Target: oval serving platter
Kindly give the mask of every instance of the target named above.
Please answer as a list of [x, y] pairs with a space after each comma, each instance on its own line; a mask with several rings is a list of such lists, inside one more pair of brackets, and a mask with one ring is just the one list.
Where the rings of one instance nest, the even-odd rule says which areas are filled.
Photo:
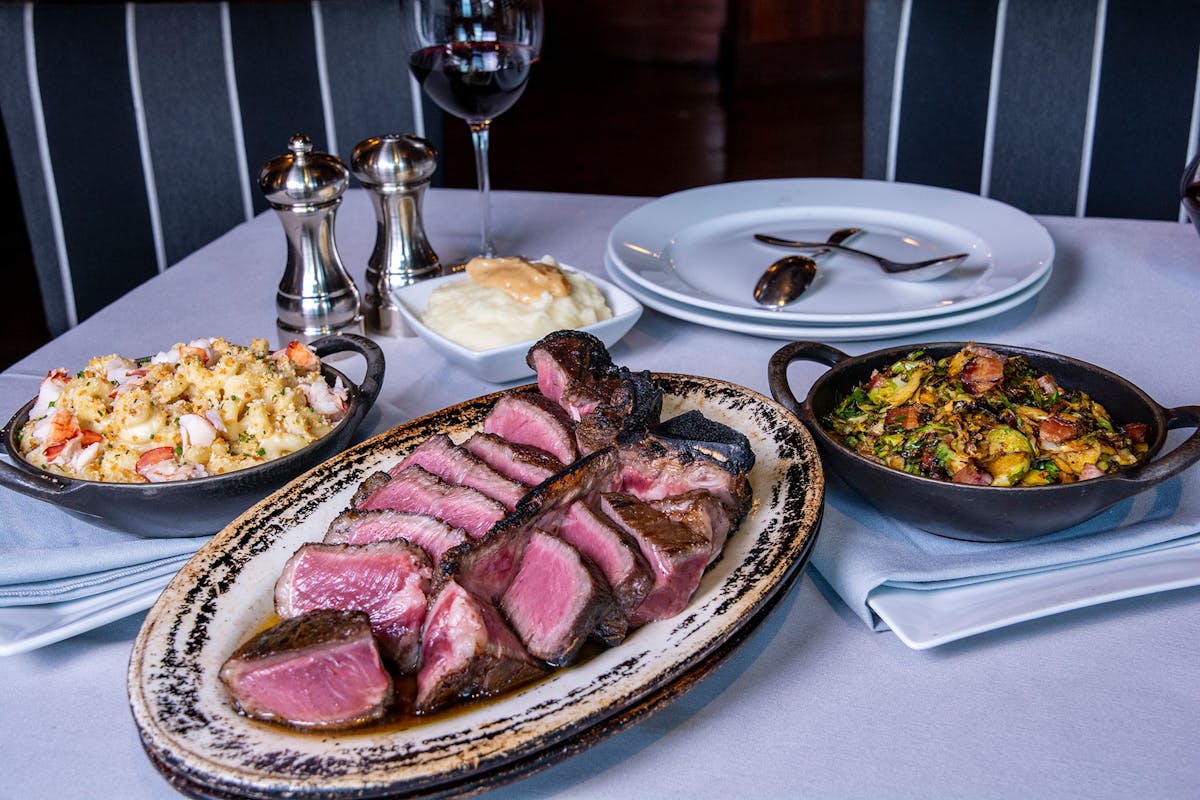
[[470, 400], [390, 430], [318, 466], [247, 511], [213, 538], [174, 578], [148, 614], [133, 648], [128, 677], [129, 702], [145, 749], [152, 762], [177, 789], [198, 797], [370, 798], [400, 795], [421, 796], [467, 793], [508, 782], [582, 750], [667, 704], [716, 668], [754, 629], [795, 579], [811, 551], [823, 509], [824, 477], [814, 442], [805, 428], [780, 405], [755, 392], [715, 379], [669, 374], [653, 375], [664, 391], [663, 418], [695, 409], [746, 434], [757, 458], [750, 477], [755, 496], [750, 510], [682, 614], [638, 628], [623, 643], [515, 691], [402, 727], [305, 734], [242, 717], [234, 710], [218, 678], [219, 667], [237, 647], [266, 624], [273, 614], [273, 586], [286, 561], [303, 542], [318, 541], [367, 475], [395, 464], [408, 450], [436, 432], [460, 442], [478, 428], [501, 392]]

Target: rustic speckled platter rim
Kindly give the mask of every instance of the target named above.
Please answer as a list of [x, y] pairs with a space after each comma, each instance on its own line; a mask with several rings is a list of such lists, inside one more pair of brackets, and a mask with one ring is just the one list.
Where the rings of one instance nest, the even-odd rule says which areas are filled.
[[273, 578], [299, 544], [319, 538], [365, 475], [396, 462], [402, 453], [435, 431], [460, 438], [476, 427], [501, 392], [477, 398], [411, 422], [376, 437], [315, 468], [246, 512], [222, 531], [185, 566], [149, 612], [131, 655], [128, 683], [131, 709], [147, 754], [173, 785], [194, 796], [340, 798], [465, 793], [510, 780], [565, 757], [555, 749], [577, 752], [667, 703], [709, 672], [743, 640], [795, 578], [815, 539], [824, 496], [824, 477], [814, 443], [805, 429], [781, 405], [755, 392], [716, 379], [657, 374], [665, 393], [664, 416], [695, 408], [746, 433], [755, 449], [754, 506], [682, 615], [640, 628], [624, 644], [508, 696], [403, 730], [331, 734], [296, 734], [237, 716], [215, 677], [223, 660], [270, 616]]

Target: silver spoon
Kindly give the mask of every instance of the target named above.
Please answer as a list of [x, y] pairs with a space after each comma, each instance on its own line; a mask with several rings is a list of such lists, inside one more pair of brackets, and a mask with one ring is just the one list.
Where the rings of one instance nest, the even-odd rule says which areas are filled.
[[762, 242], [776, 246], [809, 249], [831, 248], [866, 257], [876, 261], [887, 274], [898, 279], [915, 282], [930, 280], [946, 274], [961, 264], [970, 254], [964, 253], [941, 257], [913, 263], [902, 263], [893, 261], [880, 256], [832, 242], [821, 243], [790, 240], [766, 234], [755, 234], [755, 238]]
[[[816, 274], [818, 264], [816, 259], [829, 253], [831, 249], [824, 245], [817, 245], [818, 249], [812, 257], [799, 255], [787, 256], [771, 264], [757, 281], [754, 291], [754, 298], [759, 304], [777, 309], [787, 305], [796, 300], [812, 282]], [[861, 229], [853, 228], [836, 230], [828, 239], [827, 245], [838, 245], [861, 233]]]

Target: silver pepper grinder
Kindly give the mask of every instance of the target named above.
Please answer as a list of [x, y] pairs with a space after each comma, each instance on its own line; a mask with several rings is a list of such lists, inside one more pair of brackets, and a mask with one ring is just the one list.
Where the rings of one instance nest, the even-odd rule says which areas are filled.
[[424, 193], [436, 168], [436, 151], [429, 141], [412, 134], [388, 134], [367, 139], [354, 146], [351, 159], [352, 172], [370, 192], [376, 211], [377, 224], [375, 245], [366, 270], [367, 286], [365, 308], [366, 325], [369, 331], [388, 336], [408, 336], [413, 335], [400, 312], [392, 290], [441, 274], [437, 255], [429, 244], [422, 224], [421, 209]]
[[305, 134], [295, 134], [289, 144], [289, 152], [267, 162], [260, 173], [259, 186], [281, 220], [287, 240], [287, 265], [276, 295], [277, 323], [281, 345], [295, 339], [306, 342], [323, 335], [346, 332], [362, 333], [362, 316], [359, 292], [342, 263], [334, 239], [334, 224], [337, 209], [349, 184], [349, 171], [340, 159], [332, 155], [313, 151], [311, 140]]

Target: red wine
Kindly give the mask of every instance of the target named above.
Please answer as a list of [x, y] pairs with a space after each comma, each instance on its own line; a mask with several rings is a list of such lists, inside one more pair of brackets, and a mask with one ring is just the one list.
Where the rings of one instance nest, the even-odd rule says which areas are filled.
[[513, 105], [523, 92], [528, 80], [532, 61], [530, 48], [520, 45], [480, 42], [429, 47], [418, 51], [410, 57], [410, 67], [414, 75], [435, 102], [446, 111], [470, 122], [481, 122], [495, 118]]

